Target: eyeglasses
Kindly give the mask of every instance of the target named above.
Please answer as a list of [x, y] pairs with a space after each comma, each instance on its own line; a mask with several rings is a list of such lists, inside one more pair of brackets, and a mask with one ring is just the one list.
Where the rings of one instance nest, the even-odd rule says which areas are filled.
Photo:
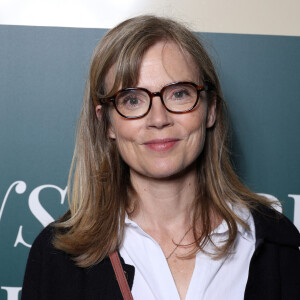
[[204, 85], [200, 86], [192, 82], [175, 82], [164, 86], [159, 92], [155, 92], [153, 93], [146, 89], [138, 87], [134, 88], [125, 88], [120, 90], [110, 97], [104, 98], [100, 98], [99, 100], [101, 104], [112, 102], [118, 113], [124, 118], [133, 119], [141, 118], [148, 114], [151, 108], [153, 97], [159, 96], [163, 105], [167, 111], [177, 114], [187, 113], [193, 109], [197, 104], [200, 97], [200, 93], [203, 91], [207, 91], [210, 89], [208, 85]]

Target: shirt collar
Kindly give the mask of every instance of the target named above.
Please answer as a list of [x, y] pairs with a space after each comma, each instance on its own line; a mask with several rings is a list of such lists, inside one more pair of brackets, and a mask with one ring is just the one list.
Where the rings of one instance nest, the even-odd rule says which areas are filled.
[[[237, 230], [241, 237], [249, 241], [255, 241], [255, 230], [254, 221], [249, 209], [245, 207], [240, 207], [237, 205], [233, 205], [229, 203], [228, 204], [228, 205], [235, 214], [249, 226], [249, 229], [246, 228], [239, 223], [237, 221]], [[227, 223], [226, 223], [224, 219], [221, 224], [215, 229], [212, 231], [211, 235], [220, 235], [227, 234], [229, 230]]]
[[[238, 207], [237, 205], [233, 206], [232, 204], [228, 203], [228, 205], [238, 217], [244, 221], [249, 226], [249, 230], [237, 222], [237, 230], [240, 235], [245, 239], [249, 241], [255, 241], [255, 230], [254, 221], [252, 216], [249, 210], [245, 207]], [[211, 232], [211, 235], [223, 235], [228, 233], [229, 229], [227, 224], [224, 219], [221, 224]], [[129, 226], [138, 230], [144, 232], [137, 223], [136, 223], [130, 219], [129, 218], [127, 212], [125, 215], [125, 226]]]
[[127, 213], [125, 213], [125, 225], [136, 227], [139, 227], [135, 222], [130, 219], [129, 218]]

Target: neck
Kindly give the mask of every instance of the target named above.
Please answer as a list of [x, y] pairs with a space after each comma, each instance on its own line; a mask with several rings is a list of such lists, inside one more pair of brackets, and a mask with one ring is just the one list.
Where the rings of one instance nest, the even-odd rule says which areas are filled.
[[196, 171], [192, 170], [183, 176], [178, 176], [173, 178], [163, 179], [146, 178], [139, 174], [131, 170], [131, 179], [132, 185], [136, 193], [135, 206], [135, 210], [129, 217], [145, 229], [173, 231], [176, 227], [185, 228], [190, 227], [192, 222], [193, 204], [195, 196], [196, 180]]

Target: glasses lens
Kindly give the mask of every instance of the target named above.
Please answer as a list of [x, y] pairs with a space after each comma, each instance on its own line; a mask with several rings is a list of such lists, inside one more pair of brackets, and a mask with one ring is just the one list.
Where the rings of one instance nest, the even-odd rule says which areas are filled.
[[116, 98], [116, 103], [118, 111], [122, 114], [127, 117], [137, 117], [142, 115], [146, 113], [148, 109], [150, 101], [149, 95], [144, 91], [131, 89], [132, 90], [128, 90], [120, 92], [118, 96]]
[[195, 104], [197, 100], [197, 90], [193, 85], [189, 84], [174, 84], [165, 89], [163, 96], [164, 102], [167, 108], [172, 111], [177, 112], [183, 112], [188, 110], [192, 108]]

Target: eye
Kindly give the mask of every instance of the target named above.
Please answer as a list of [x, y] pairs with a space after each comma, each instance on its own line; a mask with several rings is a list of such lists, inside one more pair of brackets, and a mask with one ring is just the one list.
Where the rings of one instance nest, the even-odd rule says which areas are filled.
[[176, 99], [179, 99], [190, 95], [189, 91], [187, 89], [181, 88], [183, 89], [178, 90], [173, 93], [173, 97]]
[[133, 110], [138, 109], [148, 104], [147, 100], [147, 96], [142, 92], [138, 91], [125, 91], [118, 95], [117, 99], [117, 105], [119, 109], [128, 110]]
[[164, 95], [165, 96], [167, 101], [171, 102], [175, 101], [176, 102], [180, 102], [193, 101], [197, 94], [197, 92], [193, 86], [185, 84], [181, 84], [183, 85], [174, 85], [169, 87], [166, 91]]
[[134, 106], [138, 105], [140, 101], [137, 97], [128, 96], [122, 99], [122, 104], [125, 105]]

